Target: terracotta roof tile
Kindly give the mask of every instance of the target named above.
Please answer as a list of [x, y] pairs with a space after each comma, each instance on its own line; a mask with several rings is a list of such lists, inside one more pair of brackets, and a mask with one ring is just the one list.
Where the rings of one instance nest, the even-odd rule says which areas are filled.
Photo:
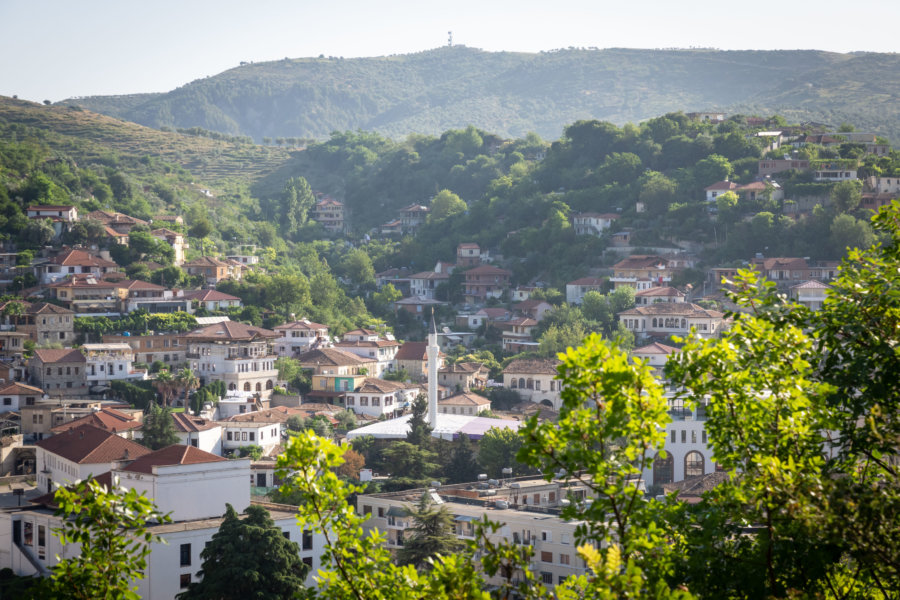
[[164, 466], [198, 464], [227, 461], [227, 459], [193, 447], [179, 444], [175, 444], [141, 456], [135, 460], [122, 471], [152, 474], [154, 466]]
[[91, 425], [81, 425], [40, 441], [36, 442], [36, 446], [78, 464], [98, 464], [109, 463], [126, 458], [136, 458], [149, 454], [150, 450], [139, 444], [98, 428]]

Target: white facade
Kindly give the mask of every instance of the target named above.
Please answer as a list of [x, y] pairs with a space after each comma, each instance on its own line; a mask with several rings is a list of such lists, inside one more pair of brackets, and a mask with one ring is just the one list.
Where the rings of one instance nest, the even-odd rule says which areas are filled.
[[284, 424], [276, 422], [259, 423], [255, 422], [226, 421], [222, 423], [224, 434], [222, 440], [223, 453], [230, 453], [244, 446], [256, 445], [261, 447], [264, 455], [272, 451], [282, 440], [282, 435]]
[[278, 356], [269, 353], [268, 345], [265, 341], [247, 342], [228, 344], [194, 341], [187, 337], [188, 347], [186, 357], [190, 362], [191, 367], [200, 378], [209, 381], [223, 380], [229, 391], [250, 392], [258, 392], [264, 397], [270, 396], [278, 375], [273, 363]]
[[148, 373], [144, 370], [136, 371], [133, 366], [133, 350], [129, 344], [123, 343], [106, 343], [102, 344], [85, 344], [81, 347], [86, 359], [85, 374], [89, 386], [109, 383], [114, 380], [146, 379]]
[[279, 356], [293, 358], [316, 347], [330, 345], [327, 326], [318, 324], [306, 320], [302, 320], [277, 326], [273, 329], [280, 335], [274, 342], [275, 353]]
[[716, 466], [712, 459], [712, 449], [709, 444], [705, 424], [706, 420], [705, 411], [702, 406], [690, 410], [679, 404], [675, 406], [674, 401], [670, 399], [670, 414], [673, 420], [666, 425], [665, 442], [664, 449], [667, 455], [665, 459], [657, 455], [654, 466], [644, 470], [643, 476], [649, 485], [660, 485], [664, 483], [676, 483], [686, 479], [715, 472]]
[[584, 295], [590, 291], [602, 292], [604, 285], [604, 280], [597, 278], [582, 278], [566, 284], [566, 300], [568, 304], [580, 305], [583, 301]]
[[599, 236], [605, 231], [611, 228], [612, 224], [619, 218], [617, 214], [577, 213], [573, 218], [573, 225], [576, 235], [590, 235]]
[[560, 362], [552, 359], [542, 360], [514, 360], [503, 370], [503, 387], [517, 391], [523, 400], [541, 404], [550, 405], [555, 410], [559, 410], [562, 404], [561, 393], [562, 381], [557, 379], [556, 367]]
[[223, 428], [219, 425], [198, 431], [180, 431], [176, 429], [176, 433], [179, 439], [178, 443], [188, 446], [192, 446], [218, 456], [223, 456], [223, 446], [222, 442], [224, 435]]

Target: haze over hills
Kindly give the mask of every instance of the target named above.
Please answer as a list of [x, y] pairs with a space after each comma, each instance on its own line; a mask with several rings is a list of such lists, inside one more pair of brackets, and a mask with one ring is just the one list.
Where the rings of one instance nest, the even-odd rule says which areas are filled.
[[285, 137], [324, 138], [333, 130], [372, 130], [398, 139], [412, 133], [436, 134], [470, 124], [504, 136], [519, 137], [532, 130], [546, 139], [557, 139], [566, 125], [581, 119], [599, 119], [621, 124], [641, 121], [670, 111], [711, 110], [765, 114], [780, 113], [795, 121], [813, 120], [838, 125], [843, 121], [900, 140], [900, 55], [868, 53], [840, 54], [821, 51], [729, 51], [707, 50], [571, 49], [533, 54], [483, 51], [456, 45], [408, 55], [349, 59], [331, 57], [292, 59], [244, 65], [165, 93], [77, 98], [62, 102], [153, 127], [201, 128], [233, 135], [248, 135], [256, 139]]

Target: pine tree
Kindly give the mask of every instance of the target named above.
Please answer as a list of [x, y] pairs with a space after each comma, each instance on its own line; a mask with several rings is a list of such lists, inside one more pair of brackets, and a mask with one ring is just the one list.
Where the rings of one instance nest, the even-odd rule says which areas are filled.
[[242, 519], [229, 503], [218, 532], [200, 554], [203, 561], [200, 581], [191, 583], [188, 590], [178, 596], [179, 600], [219, 600], [252, 598], [260, 600], [290, 598], [303, 589], [308, 568], [300, 561], [298, 544], [285, 538], [266, 510], [260, 506], [252, 505], [246, 509], [246, 518]]
[[145, 415], [142, 428], [142, 438], [139, 440], [141, 444], [153, 450], [156, 450], [180, 442], [178, 438], [171, 415], [171, 410], [167, 407], [162, 407], [155, 403], [151, 403], [147, 414]]
[[431, 444], [431, 433], [432, 429], [426, 420], [425, 416], [428, 410], [428, 399], [423, 393], [416, 397], [412, 404], [412, 415], [409, 422], [409, 432], [407, 436], [407, 442], [423, 449], [428, 449]]
[[454, 441], [450, 453], [450, 460], [445, 469], [445, 474], [449, 483], [458, 483], [470, 481], [474, 481], [477, 475], [478, 468], [473, 445], [469, 437], [465, 434], [460, 434], [457, 440]]
[[404, 546], [398, 551], [397, 560], [400, 565], [410, 564], [421, 570], [428, 568], [427, 559], [438, 555], [449, 556], [463, 549], [463, 544], [455, 535], [453, 531], [453, 517], [445, 506], [435, 506], [428, 493], [424, 493], [417, 507], [408, 511], [413, 520], [413, 526], [405, 530], [409, 535], [404, 538]]

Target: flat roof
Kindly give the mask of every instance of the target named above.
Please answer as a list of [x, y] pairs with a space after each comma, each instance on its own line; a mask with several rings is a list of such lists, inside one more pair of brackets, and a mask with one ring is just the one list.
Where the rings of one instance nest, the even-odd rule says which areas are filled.
[[[507, 419], [497, 419], [473, 416], [438, 413], [437, 418], [437, 425], [431, 433], [432, 437], [449, 440], [455, 439], [459, 434], [464, 433], [472, 439], [480, 439], [491, 428], [503, 428], [512, 429], [516, 431], [524, 425], [523, 421]], [[413, 415], [409, 414], [396, 418], [378, 422], [348, 432], [346, 439], [350, 440], [364, 436], [371, 436], [378, 439], [405, 439], [409, 431], [409, 421]]]

